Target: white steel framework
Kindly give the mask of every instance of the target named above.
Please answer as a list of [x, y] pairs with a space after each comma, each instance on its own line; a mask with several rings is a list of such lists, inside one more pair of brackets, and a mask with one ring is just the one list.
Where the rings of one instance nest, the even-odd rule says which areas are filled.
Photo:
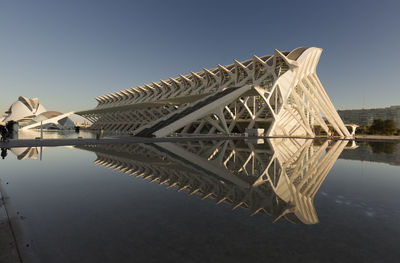
[[320, 133], [345, 137], [353, 136], [345, 126], [334, 107], [316, 74], [316, 67], [323, 49], [301, 47], [289, 52], [282, 52], [275, 50], [273, 55], [260, 57], [255, 56], [251, 59], [243, 62], [236, 61], [232, 64], [227, 66], [220, 65], [216, 68], [173, 78], [97, 97], [98, 104], [95, 109], [76, 113], [85, 117], [93, 122], [93, 128], [132, 134], [139, 136], [151, 136], [162, 137], [174, 134], [225, 134], [244, 133], [246, 129], [264, 128], [266, 136], [292, 136], [314, 137]]

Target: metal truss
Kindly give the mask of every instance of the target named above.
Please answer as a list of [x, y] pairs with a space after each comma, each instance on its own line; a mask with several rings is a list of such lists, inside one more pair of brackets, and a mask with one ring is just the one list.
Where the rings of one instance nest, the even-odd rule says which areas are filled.
[[285, 138], [287, 139], [274, 139], [261, 144], [245, 141], [188, 141], [176, 143], [75, 146], [79, 148], [95, 152], [97, 156], [95, 163], [118, 171], [164, 185], [175, 188], [179, 191], [186, 190], [190, 195], [197, 194], [204, 198], [214, 198], [217, 204], [224, 202], [230, 204], [233, 209], [240, 207], [250, 210], [250, 214], [263, 213], [269, 214], [274, 222], [282, 217], [294, 223], [314, 224], [319, 221], [313, 203], [314, 197], [333, 165], [348, 142], [343, 140], [337, 141], [319, 141]]
[[[93, 122], [93, 128], [149, 136], [163, 137], [175, 134], [227, 134], [244, 133], [246, 129], [264, 128], [266, 136], [289, 136], [315, 137], [321, 131], [328, 135], [334, 135], [342, 137], [350, 137], [354, 134], [349, 132], [339, 116], [316, 74], [316, 67], [323, 49], [301, 47], [289, 52], [282, 52], [275, 50], [274, 55], [259, 57], [255, 56], [251, 59], [241, 62], [235, 60], [234, 64], [224, 66], [220, 65], [216, 68], [173, 78], [101, 96], [96, 98], [98, 104], [95, 109], [77, 113]], [[219, 97], [220, 92], [226, 93]]]

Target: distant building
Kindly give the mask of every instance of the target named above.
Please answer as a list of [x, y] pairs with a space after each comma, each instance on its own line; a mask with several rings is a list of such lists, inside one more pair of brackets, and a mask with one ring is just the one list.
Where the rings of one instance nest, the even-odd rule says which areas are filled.
[[339, 115], [345, 123], [352, 123], [357, 124], [361, 126], [366, 125], [368, 126], [372, 124], [374, 119], [379, 119], [386, 120], [391, 119], [395, 121], [398, 128], [400, 128], [400, 106], [391, 106], [386, 108], [364, 109], [342, 110], [338, 110]]
[[34, 124], [43, 122], [43, 129], [73, 129], [75, 125], [73, 121], [67, 116], [64, 117], [65, 114], [55, 111], [47, 111], [45, 107], [41, 104], [39, 102], [38, 98], [27, 98], [20, 96], [17, 101], [12, 104], [9, 109], [0, 120], [1, 122], [6, 123], [10, 121], [18, 122], [19, 127], [31, 126]]
[[20, 96], [17, 101], [10, 106], [9, 110], [5, 112], [4, 116], [3, 122], [13, 121], [18, 122], [22, 125], [28, 122], [37, 116], [47, 111], [43, 105], [39, 103], [38, 98], [33, 98], [31, 99]]

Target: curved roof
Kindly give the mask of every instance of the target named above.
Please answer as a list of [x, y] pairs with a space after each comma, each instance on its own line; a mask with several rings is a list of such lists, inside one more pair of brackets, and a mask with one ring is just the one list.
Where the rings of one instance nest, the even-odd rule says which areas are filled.
[[47, 111], [43, 105], [39, 103], [38, 98], [34, 98], [30, 99], [22, 96], [20, 96], [16, 102], [14, 102], [6, 113], [6, 116], [3, 121], [6, 122], [13, 120], [11, 121], [19, 121], [23, 119], [26, 119], [33, 118], [38, 115], [42, 113]]
[[61, 115], [63, 114], [61, 112], [53, 111], [47, 111], [45, 112], [44, 112], [38, 115], [38, 117], [41, 116], [43, 116], [47, 118], [48, 119]]
[[307, 47], [301, 47], [297, 48], [291, 51], [287, 56], [287, 58], [293, 60], [297, 60], [304, 51], [308, 49]]
[[22, 102], [27, 108], [33, 112], [36, 112], [38, 110], [39, 104], [38, 98], [33, 98], [31, 99], [21, 96], [18, 99], [18, 101]]

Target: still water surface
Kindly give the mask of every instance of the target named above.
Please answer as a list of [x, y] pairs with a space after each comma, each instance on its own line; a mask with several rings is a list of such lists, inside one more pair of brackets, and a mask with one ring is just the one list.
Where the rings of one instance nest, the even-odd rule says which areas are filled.
[[[65, 147], [21, 149], [13, 149], [5, 159], [0, 161], [0, 177], [3, 193], [6, 197], [24, 259], [28, 262], [268, 262], [389, 262], [399, 258], [400, 223], [400, 166], [395, 166], [398, 145], [390, 146], [393, 150], [377, 152], [371, 145], [340, 142], [276, 139], [268, 141], [218, 141]], [[381, 162], [362, 161], [367, 159]]]

